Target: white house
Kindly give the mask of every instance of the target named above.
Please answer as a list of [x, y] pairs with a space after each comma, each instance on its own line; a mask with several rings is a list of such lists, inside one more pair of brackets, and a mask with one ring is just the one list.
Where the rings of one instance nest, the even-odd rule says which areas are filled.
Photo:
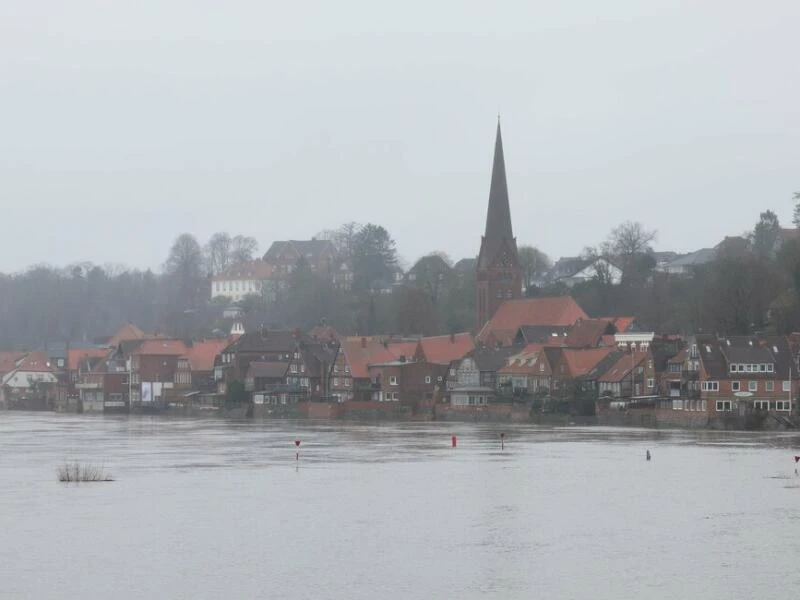
[[212, 276], [211, 286], [211, 298], [225, 297], [234, 301], [238, 301], [249, 295], [261, 295], [265, 285], [273, 279], [274, 267], [262, 260], [253, 260], [236, 266], [223, 273]]
[[54, 368], [46, 354], [42, 352], [31, 352], [16, 363], [15, 367], [2, 375], [1, 385], [19, 393], [23, 393], [41, 385], [53, 385], [57, 383], [57, 378], [54, 372]]
[[606, 259], [601, 257], [593, 261], [589, 261], [580, 259], [567, 259], [563, 261], [559, 261], [562, 265], [557, 272], [554, 266], [552, 281], [563, 283], [569, 287], [579, 283], [590, 281], [598, 278], [598, 273], [606, 274], [610, 283], [616, 285], [620, 283], [623, 274], [621, 269]]

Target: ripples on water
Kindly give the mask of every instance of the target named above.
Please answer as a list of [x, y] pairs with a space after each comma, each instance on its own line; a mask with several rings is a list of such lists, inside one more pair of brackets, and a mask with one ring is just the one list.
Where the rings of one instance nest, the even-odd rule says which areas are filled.
[[[362, 424], [291, 422], [262, 423], [141, 418], [97, 418], [69, 415], [0, 413], [0, 597], [5, 598], [451, 598], [788, 598], [800, 587], [800, 485], [792, 458], [800, 446], [797, 434], [728, 433], [454, 424]], [[117, 478], [114, 483], [63, 485], [55, 481], [55, 468], [66, 459], [100, 463]], [[302, 439], [299, 464], [294, 460], [296, 438]], [[499, 432], [505, 432], [506, 450], [500, 450]], [[449, 448], [452, 434], [458, 435], [458, 448]], [[643, 460], [648, 447], [654, 460]]]

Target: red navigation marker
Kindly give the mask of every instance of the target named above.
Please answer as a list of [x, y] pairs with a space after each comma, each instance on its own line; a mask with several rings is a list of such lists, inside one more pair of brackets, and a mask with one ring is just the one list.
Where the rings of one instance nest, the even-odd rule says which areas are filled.
[[294, 442], [297, 447], [299, 447], [301, 443], [301, 440], [297, 439]]
[[794, 456], [794, 459], [796, 463], [800, 462], [800, 456]]
[[454, 434], [451, 439], [451, 445], [454, 449], [457, 445], [457, 438]]

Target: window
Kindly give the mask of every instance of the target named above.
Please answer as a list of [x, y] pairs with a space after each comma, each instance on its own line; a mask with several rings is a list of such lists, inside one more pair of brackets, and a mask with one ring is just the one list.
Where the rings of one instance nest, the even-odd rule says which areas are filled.
[[738, 372], [738, 364], [734, 363], [731, 363], [730, 366], [730, 372]]
[[791, 403], [788, 401], [777, 401], [775, 404], [775, 409], [779, 411], [789, 411]]
[[652, 360], [648, 360], [647, 367], [648, 369], [652, 369], [653, 367], [653, 362]]
[[790, 391], [791, 387], [791, 382], [789, 381], [783, 381], [782, 384], [782, 391], [786, 392]]
[[762, 372], [766, 372], [766, 367], [767, 365], [762, 363], [762, 364], [759, 365], [759, 371]]
[[290, 368], [290, 372], [294, 374], [298, 373], [298, 369], [296, 364], [291, 364]]
[[348, 378], [343, 379], [344, 387], [349, 387], [350, 383], [350, 379]]
[[741, 388], [740, 387], [740, 381], [731, 381], [731, 391], [734, 392], [739, 392]]
[[770, 363], [766, 365], [766, 371], [770, 373], [774, 372], [774, 364]]
[[334, 370], [333, 368], [334, 373], [338, 373], [339, 372], [339, 368], [338, 364], [334, 364]]
[[719, 381], [703, 381], [701, 389], [703, 391], [712, 391], [714, 392], [719, 391]]
[[541, 362], [539, 364], [539, 370], [540, 372], [544, 372], [545, 368], [544, 364], [545, 363]]
[[350, 367], [347, 363], [344, 367], [344, 372], [347, 374], [351, 373], [350, 372]]
[[774, 382], [772, 381], [766, 381], [765, 384], [765, 388], [767, 392], [773, 392], [774, 390]]
[[333, 381], [333, 385], [338, 387], [339, 385], [339, 378], [334, 378]]
[[654, 388], [654, 379], [652, 378], [648, 378], [647, 381], [647, 387], [650, 389]]
[[390, 385], [394, 386], [398, 385], [397, 377], [395, 376], [390, 376], [389, 381]]
[[431, 377], [432, 376], [429, 375], [425, 376], [425, 382], [426, 384], [430, 384], [431, 382]]
[[753, 392], [757, 392], [758, 390], [758, 382], [756, 381], [749, 381], [748, 384], [748, 391]]
[[721, 412], [730, 411], [731, 409], [731, 401], [717, 401], [716, 404], [716, 411]]
[[754, 401], [753, 404], [753, 408], [757, 410], [769, 410], [769, 401]]

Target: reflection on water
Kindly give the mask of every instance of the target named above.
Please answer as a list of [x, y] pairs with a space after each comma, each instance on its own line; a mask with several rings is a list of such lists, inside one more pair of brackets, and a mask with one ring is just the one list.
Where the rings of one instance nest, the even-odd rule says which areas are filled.
[[[260, 423], [0, 413], [0, 598], [461, 598], [715, 598], [787, 598], [800, 584], [800, 483], [792, 457], [800, 446], [797, 434], [724, 433], [456, 424], [362, 424], [290, 422]], [[117, 478], [114, 483], [67, 485], [56, 483], [55, 468], [66, 459], [100, 463]], [[302, 439], [299, 462], [295, 460], [295, 439]], [[450, 448], [450, 435], [458, 436], [458, 448]], [[501, 450], [499, 433], [505, 433], [505, 450]]]

